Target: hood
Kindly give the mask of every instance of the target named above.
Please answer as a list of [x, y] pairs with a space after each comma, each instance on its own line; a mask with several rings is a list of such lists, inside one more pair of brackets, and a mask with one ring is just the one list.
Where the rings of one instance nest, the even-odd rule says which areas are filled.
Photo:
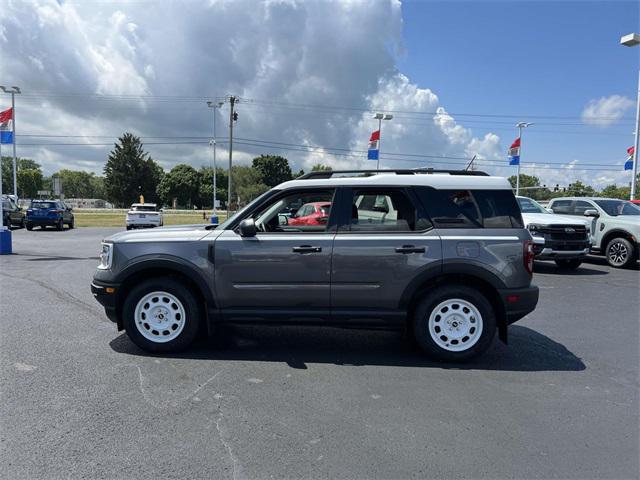
[[591, 222], [588, 220], [583, 220], [570, 217], [564, 215], [533, 213], [521, 213], [526, 226], [531, 224], [546, 225], [582, 225], [589, 226]]
[[125, 231], [115, 234], [105, 239], [105, 240], [117, 243], [150, 242], [184, 242], [197, 241], [209, 236], [215, 239], [223, 230], [215, 230], [209, 225], [186, 225], [163, 227], [139, 230]]

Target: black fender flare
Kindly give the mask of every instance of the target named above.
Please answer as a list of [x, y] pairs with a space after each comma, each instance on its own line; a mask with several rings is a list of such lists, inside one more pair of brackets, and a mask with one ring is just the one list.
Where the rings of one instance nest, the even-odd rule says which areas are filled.
[[206, 302], [207, 306], [212, 306], [216, 304], [210, 284], [202, 274], [199, 267], [192, 263], [179, 257], [165, 254], [152, 254], [139, 257], [116, 275], [114, 282], [121, 284], [125, 282], [130, 276], [142, 271], [152, 269], [162, 269], [175, 271], [186, 276], [197, 286]]

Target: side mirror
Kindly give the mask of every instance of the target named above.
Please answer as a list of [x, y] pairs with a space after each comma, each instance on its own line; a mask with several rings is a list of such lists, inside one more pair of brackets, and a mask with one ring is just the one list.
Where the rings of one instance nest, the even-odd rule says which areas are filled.
[[545, 208], [545, 209], [548, 213], [552, 213], [553, 215], [554, 211], [550, 208]]
[[253, 237], [256, 235], [257, 231], [254, 220], [250, 218], [241, 221], [239, 225], [239, 232], [241, 237]]
[[583, 215], [587, 217], [596, 217], [596, 218], [600, 216], [597, 210], [593, 209], [588, 209], [586, 210], [585, 210]]

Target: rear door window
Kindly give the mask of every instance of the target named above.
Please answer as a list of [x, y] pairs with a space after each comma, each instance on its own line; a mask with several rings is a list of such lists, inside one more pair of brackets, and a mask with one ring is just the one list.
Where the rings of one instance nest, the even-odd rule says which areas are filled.
[[416, 187], [417, 194], [436, 228], [523, 228], [521, 213], [513, 193], [509, 190], [439, 190], [428, 187]]
[[399, 232], [422, 231], [432, 227], [429, 221], [416, 206], [410, 197], [407, 191], [401, 188], [366, 188], [362, 189], [353, 189], [351, 203], [351, 213], [348, 228], [350, 232]]
[[571, 214], [571, 208], [572, 200], [557, 200], [552, 203], [551, 207], [552, 211], [556, 214]]
[[579, 200], [575, 202], [573, 214], [576, 215], [584, 215], [585, 210], [594, 209], [596, 208], [590, 203], [586, 201], [580, 200]]

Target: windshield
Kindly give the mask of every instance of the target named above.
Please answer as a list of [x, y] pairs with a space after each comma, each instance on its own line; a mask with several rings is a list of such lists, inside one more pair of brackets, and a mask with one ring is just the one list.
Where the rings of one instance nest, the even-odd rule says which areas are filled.
[[57, 208], [57, 205], [53, 202], [32, 202], [31, 204], [31, 208], [42, 209], [52, 209]]
[[622, 200], [595, 200], [596, 204], [605, 211], [608, 215], [613, 216], [620, 216], [618, 215], [627, 216], [636, 216], [640, 215], [640, 208], [628, 201]]
[[251, 208], [265, 197], [273, 192], [273, 190], [269, 190], [256, 198], [234, 214], [222, 223], [216, 227], [216, 230], [220, 229], [223, 230], [227, 228], [229, 224], [231, 224], [235, 219], [244, 214], [247, 210]]
[[535, 201], [529, 198], [523, 197], [517, 197], [518, 204], [521, 211], [521, 213], [541, 213], [548, 214], [549, 212], [539, 204]]

